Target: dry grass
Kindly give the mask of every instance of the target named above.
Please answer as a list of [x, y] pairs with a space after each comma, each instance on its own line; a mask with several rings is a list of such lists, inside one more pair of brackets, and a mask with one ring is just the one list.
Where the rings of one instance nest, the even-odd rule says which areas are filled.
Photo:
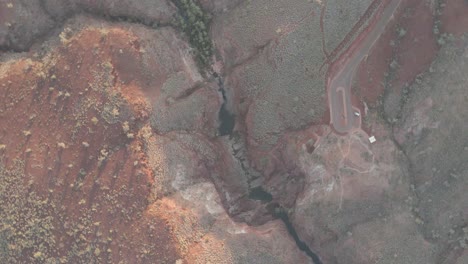
[[46, 198], [41, 197], [34, 192], [29, 190], [28, 186], [33, 183], [26, 183], [23, 171], [23, 162], [17, 161], [15, 167], [9, 171], [0, 165], [0, 199], [2, 202], [0, 208], [0, 258], [3, 263], [9, 263], [26, 262], [33, 263], [34, 261], [47, 262], [48, 258], [56, 247], [56, 244], [53, 233], [53, 214], [57, 210], [50, 204]]

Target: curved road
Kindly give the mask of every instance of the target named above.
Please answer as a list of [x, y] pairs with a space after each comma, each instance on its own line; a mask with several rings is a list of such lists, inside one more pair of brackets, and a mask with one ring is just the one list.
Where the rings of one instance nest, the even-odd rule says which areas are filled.
[[330, 123], [337, 132], [341, 134], [346, 134], [355, 128], [359, 128], [361, 123], [360, 116], [355, 116], [353, 112], [360, 112], [357, 108], [353, 107], [351, 101], [351, 86], [353, 78], [359, 65], [362, 60], [369, 52], [372, 47], [384, 31], [387, 24], [391, 20], [401, 1], [402, 0], [391, 0], [391, 1], [384, 10], [379, 20], [367, 34], [366, 38], [359, 44], [354, 54], [350, 55], [346, 60], [339, 71], [328, 81], [328, 93], [330, 113]]

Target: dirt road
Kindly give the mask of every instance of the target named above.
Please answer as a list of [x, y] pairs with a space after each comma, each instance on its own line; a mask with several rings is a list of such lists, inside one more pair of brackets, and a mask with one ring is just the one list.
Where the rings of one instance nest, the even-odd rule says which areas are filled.
[[351, 87], [353, 78], [360, 63], [369, 52], [372, 47], [384, 31], [387, 24], [391, 20], [401, 1], [402, 0], [392, 0], [385, 8], [381, 14], [379, 20], [374, 24], [372, 29], [361, 34], [366, 34], [366, 36], [357, 44], [356, 48], [351, 48], [343, 56], [345, 57], [340, 69], [330, 76], [328, 82], [328, 93], [330, 113], [330, 123], [336, 131], [341, 134], [348, 134], [352, 129], [359, 128], [361, 123], [361, 116], [353, 114], [360, 111], [351, 104]]

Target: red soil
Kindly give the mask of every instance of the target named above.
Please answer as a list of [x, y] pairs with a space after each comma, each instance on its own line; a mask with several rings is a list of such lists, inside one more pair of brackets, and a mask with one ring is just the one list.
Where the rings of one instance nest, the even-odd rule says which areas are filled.
[[435, 57], [439, 49], [433, 32], [433, 28], [435, 17], [432, 10], [427, 1], [419, 0], [421, 1], [408, 1], [406, 4], [400, 19], [398, 19], [399, 27], [405, 29], [407, 33], [401, 40], [396, 49], [397, 59], [399, 66], [394, 79], [391, 84], [399, 93], [406, 83], [410, 84], [417, 75], [428, 69]]
[[467, 32], [468, 32], [468, 2], [465, 0], [451, 0], [446, 2], [446, 7], [443, 9], [441, 17], [442, 25], [442, 31], [444, 32], [453, 34], [459, 36]]
[[[383, 94], [384, 88], [385, 73], [387, 72], [389, 63], [392, 55], [392, 48], [390, 45], [390, 41], [395, 38], [395, 34], [394, 30], [387, 30], [379, 39], [366, 58], [360, 64], [356, 76], [356, 82], [361, 100], [373, 106], [378, 100], [379, 96]], [[393, 29], [393, 25], [388, 25], [389, 28]], [[394, 23], [392, 20], [390, 23]]]
[[[105, 262], [117, 262], [122, 259], [132, 263], [144, 263], [156, 258], [172, 264], [180, 257], [170, 230], [161, 219], [155, 218], [148, 219], [144, 212], [151, 196], [152, 172], [147, 166], [147, 159], [138, 136], [138, 126], [147, 116], [145, 103], [134, 100], [132, 95], [141, 93], [138, 87], [127, 87], [124, 97], [113, 85], [114, 77], [126, 75], [108, 61], [115, 61], [112, 45], [108, 45], [100, 30], [89, 29], [83, 31], [66, 45], [53, 49], [48, 58], [43, 58], [39, 61], [33, 56], [15, 61], [4, 72], [0, 72], [0, 91], [2, 95], [0, 105], [0, 119], [1, 127], [0, 142], [7, 146], [0, 156], [7, 167], [12, 167], [16, 159], [24, 160], [25, 184], [29, 182], [33, 191], [45, 197], [60, 210], [61, 215], [54, 215], [56, 241], [60, 245], [56, 252], [57, 256], [66, 256], [78, 239], [75, 235], [68, 235], [71, 227], [84, 220], [96, 225], [83, 234], [83, 239], [100, 244], [101, 238], [109, 238], [113, 241], [101, 247], [109, 249], [100, 253], [98, 259]], [[117, 47], [122, 49], [124, 54], [133, 52], [131, 32], [119, 29], [109, 31], [108, 36]], [[156, 236], [159, 242], [144, 254], [140, 254], [142, 248], [153, 243]], [[128, 132], [123, 130], [123, 120], [128, 120]], [[146, 228], [150, 223], [154, 229]], [[73, 257], [69, 261], [78, 261]], [[133, 133], [134, 138], [127, 135]]]
[[[356, 82], [359, 88], [360, 97], [371, 106], [376, 104], [378, 99], [383, 93], [384, 89], [385, 77], [389, 70], [389, 65], [394, 57], [399, 65], [395, 73], [394, 78], [390, 80], [391, 88], [400, 93], [405, 83], [411, 83], [417, 75], [421, 73], [427, 69], [434, 58], [438, 50], [435, 38], [432, 31], [434, 20], [433, 11], [426, 1], [421, 0], [413, 1], [407, 0], [402, 3], [402, 6], [395, 15], [395, 19], [391, 21], [387, 27], [386, 31], [380, 38], [371, 51], [369, 55], [361, 64], [358, 70]], [[398, 40], [398, 29], [404, 29], [407, 33]], [[392, 40], [396, 44], [393, 48], [391, 44]]]

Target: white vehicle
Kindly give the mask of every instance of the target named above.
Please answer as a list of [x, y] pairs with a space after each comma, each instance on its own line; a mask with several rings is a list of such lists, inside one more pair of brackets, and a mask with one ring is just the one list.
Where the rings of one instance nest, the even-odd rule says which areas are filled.
[[355, 116], [359, 117], [360, 116], [360, 112], [356, 111], [354, 113]]

